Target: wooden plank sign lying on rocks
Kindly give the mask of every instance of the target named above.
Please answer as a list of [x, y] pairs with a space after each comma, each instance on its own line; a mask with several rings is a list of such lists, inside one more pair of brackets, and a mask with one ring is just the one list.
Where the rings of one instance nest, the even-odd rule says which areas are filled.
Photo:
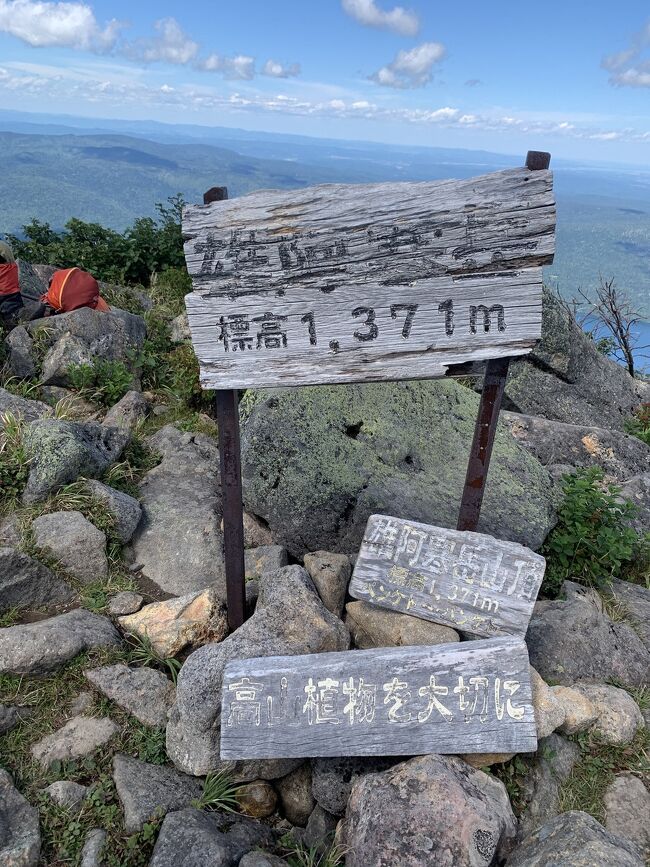
[[442, 377], [450, 365], [527, 354], [541, 335], [542, 266], [553, 261], [555, 214], [551, 171], [522, 167], [461, 181], [356, 185], [321, 185], [298, 191], [259, 191], [239, 198], [185, 208], [183, 219], [186, 259], [194, 290], [186, 299], [190, 329], [204, 388], [230, 389]]
[[224, 673], [221, 724], [221, 759], [292, 757], [440, 754], [535, 751], [537, 744], [527, 649], [522, 639], [497, 638], [427, 647], [401, 647], [296, 656], [265, 657], [229, 662]]
[[480, 636], [525, 635], [545, 569], [545, 559], [522, 545], [474, 532], [461, 532], [382, 515], [372, 515], [368, 522], [349, 588], [351, 596], [385, 608], [410, 614]]

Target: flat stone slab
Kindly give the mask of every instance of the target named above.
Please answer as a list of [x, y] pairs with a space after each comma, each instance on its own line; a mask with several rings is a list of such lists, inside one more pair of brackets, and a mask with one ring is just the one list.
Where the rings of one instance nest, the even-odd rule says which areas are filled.
[[32, 746], [31, 753], [34, 759], [40, 763], [42, 767], [48, 768], [56, 761], [67, 761], [83, 757], [92, 754], [95, 750], [109, 742], [114, 735], [119, 731], [118, 726], [108, 718], [100, 718], [77, 716], [68, 721], [62, 728], [48, 735]]
[[130, 668], [122, 663], [85, 671], [85, 675], [90, 682], [106, 696], [146, 725], [157, 727], [165, 727], [167, 720], [167, 711], [173, 702], [175, 693], [174, 686], [163, 673], [147, 667]]
[[72, 587], [57, 576], [43, 564], [20, 551], [9, 547], [1, 547], [0, 552], [0, 612], [15, 608], [38, 608], [70, 602], [76, 594]]
[[15, 787], [9, 774], [0, 768], [0, 866], [5, 867], [36, 867], [39, 862], [41, 844], [38, 809], [30, 805]]
[[92, 583], [106, 577], [108, 572], [108, 562], [106, 554], [106, 535], [89, 521], [79, 511], [61, 511], [43, 515], [35, 519], [32, 524], [35, 546], [45, 553], [55, 558], [70, 575], [85, 584]]

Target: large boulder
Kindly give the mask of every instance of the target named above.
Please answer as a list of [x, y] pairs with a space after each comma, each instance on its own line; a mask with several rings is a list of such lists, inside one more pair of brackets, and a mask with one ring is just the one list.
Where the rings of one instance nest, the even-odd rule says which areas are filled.
[[75, 592], [68, 584], [58, 577], [40, 562], [17, 550], [7, 547], [0, 547], [0, 612], [15, 608], [34, 608], [68, 603], [74, 598]]
[[52, 415], [53, 411], [51, 407], [39, 400], [27, 399], [12, 393], [3, 388], [0, 388], [0, 430], [4, 427], [3, 416], [6, 414], [11, 414], [24, 422], [29, 422]]
[[39, 813], [37, 808], [30, 805], [14, 786], [10, 775], [4, 770], [0, 768], [0, 864], [4, 867], [36, 867], [39, 863], [41, 840], [39, 826]]
[[495, 778], [471, 767], [457, 757], [431, 755], [412, 759], [382, 773], [365, 775], [354, 784], [346, 812], [341, 838], [345, 850], [347, 867], [426, 867], [433, 864], [473, 867], [488, 865], [505, 856], [513, 844], [517, 825], [504, 785]]
[[567, 308], [551, 290], [545, 289], [543, 299], [542, 338], [531, 354], [512, 363], [506, 389], [506, 402], [509, 408], [519, 412], [567, 423], [623, 431], [625, 421], [639, 404], [650, 399], [650, 384], [634, 379], [620, 366], [598, 351], [594, 342], [584, 333]]
[[[244, 496], [247, 509], [267, 520], [275, 540], [297, 557], [318, 549], [356, 555], [369, 514], [382, 512], [446, 527], [456, 526], [478, 407], [478, 396], [471, 390], [451, 381], [434, 381], [335, 386], [248, 392], [242, 403], [244, 426], [242, 449]], [[546, 470], [499, 426], [478, 530], [534, 548], [539, 547], [553, 524], [552, 485]]]
[[614, 681], [626, 687], [638, 687], [646, 685], [650, 666], [650, 653], [628, 623], [612, 621], [597, 603], [592, 595], [576, 593], [565, 601], [544, 601], [536, 604], [526, 637], [531, 664], [547, 682], [569, 686], [580, 680], [593, 682]]
[[108, 428], [94, 422], [77, 422], [58, 419], [41, 419], [28, 424], [25, 428], [23, 440], [26, 456], [29, 461], [29, 475], [23, 496], [25, 503], [38, 502], [68, 483], [76, 480], [79, 476], [96, 477], [118, 460], [127, 442], [127, 437], [116, 428]]
[[41, 515], [32, 522], [32, 529], [35, 546], [41, 553], [53, 558], [64, 568], [67, 573], [85, 585], [105, 579], [108, 573], [108, 561], [106, 551], [106, 537], [104, 533], [87, 520], [80, 511], [61, 511]]
[[268, 779], [284, 776], [300, 763], [293, 760], [222, 762], [219, 757], [221, 702], [221, 689], [225, 665], [232, 659], [244, 659], [258, 656], [295, 655], [348, 649], [350, 636], [341, 621], [325, 608], [305, 570], [298, 566], [288, 566], [275, 572], [260, 575], [260, 594], [255, 613], [238, 629], [221, 643], [206, 645], [190, 655], [180, 671], [177, 686], [177, 705], [171, 710], [167, 733], [167, 750], [170, 757], [181, 770], [197, 775], [225, 767], [239, 781], [249, 781], [257, 778]]
[[133, 560], [141, 567], [143, 574], [168, 593], [180, 596], [212, 586], [225, 598], [225, 580], [221, 523], [221, 493], [219, 475], [219, 456], [217, 443], [207, 435], [182, 432], [169, 424], [148, 439], [149, 445], [163, 456], [161, 463], [146, 474], [140, 487], [142, 519], [132, 541]]

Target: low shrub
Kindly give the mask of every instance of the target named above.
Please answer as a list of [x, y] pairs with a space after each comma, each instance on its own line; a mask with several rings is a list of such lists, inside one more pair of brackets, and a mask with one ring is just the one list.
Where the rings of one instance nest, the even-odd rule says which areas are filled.
[[625, 428], [626, 432], [636, 437], [650, 447], [650, 402], [646, 402], [639, 406], [632, 416], [625, 421]]
[[67, 371], [67, 376], [71, 388], [90, 400], [111, 407], [120, 400], [132, 386], [133, 380], [133, 374], [122, 361], [113, 361], [97, 358], [90, 364], [72, 364]]

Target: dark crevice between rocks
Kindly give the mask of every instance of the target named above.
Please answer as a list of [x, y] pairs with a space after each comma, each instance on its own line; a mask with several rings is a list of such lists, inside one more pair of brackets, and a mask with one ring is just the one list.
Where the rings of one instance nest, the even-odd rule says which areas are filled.
[[356, 440], [363, 427], [363, 421], [346, 426], [345, 431], [346, 436]]

